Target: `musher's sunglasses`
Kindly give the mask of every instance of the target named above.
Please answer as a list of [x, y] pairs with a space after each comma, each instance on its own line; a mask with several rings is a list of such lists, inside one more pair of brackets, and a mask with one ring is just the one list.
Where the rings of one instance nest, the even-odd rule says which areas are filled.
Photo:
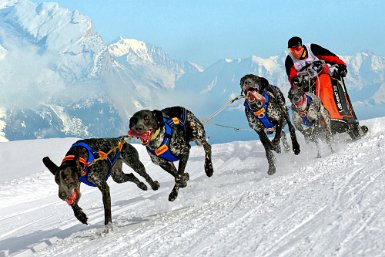
[[298, 52], [299, 51], [303, 48], [301, 45], [296, 45], [298, 46], [290, 47], [289, 49], [291, 53], [292, 51], [292, 53], [296, 51]]

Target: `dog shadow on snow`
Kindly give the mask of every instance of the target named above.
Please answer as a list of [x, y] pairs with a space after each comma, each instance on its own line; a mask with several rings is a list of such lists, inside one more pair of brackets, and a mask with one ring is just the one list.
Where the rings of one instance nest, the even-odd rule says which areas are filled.
[[[42, 246], [38, 244], [46, 243], [45, 244], [47, 248], [55, 244], [55, 240], [64, 240], [70, 238], [77, 238], [91, 240], [99, 238], [104, 232], [105, 226], [99, 222], [95, 222], [95, 224], [89, 224], [87, 227], [80, 224], [75, 220], [69, 222], [69, 224], [74, 223], [69, 228], [67, 224], [63, 224], [63, 226], [67, 226], [68, 228], [63, 229], [58, 228], [46, 230], [38, 230], [22, 236], [11, 237], [0, 241], [0, 249], [4, 249], [10, 255], [18, 254], [28, 250], [36, 253], [34, 247], [38, 245], [40, 250]], [[142, 217], [126, 217], [124, 213], [114, 215], [116, 220], [113, 224], [113, 228], [118, 230], [121, 228], [129, 229], [129, 227], [139, 225], [150, 220], [155, 214]], [[138, 196], [131, 199], [115, 202], [112, 206], [116, 208], [118, 206], [129, 206], [134, 203], [149, 199], [158, 198], [160, 194], [155, 194], [149, 197]], [[90, 208], [91, 209], [98, 209], [98, 212], [104, 208], [101, 206]], [[163, 190], [165, 195], [167, 195], [167, 191]]]

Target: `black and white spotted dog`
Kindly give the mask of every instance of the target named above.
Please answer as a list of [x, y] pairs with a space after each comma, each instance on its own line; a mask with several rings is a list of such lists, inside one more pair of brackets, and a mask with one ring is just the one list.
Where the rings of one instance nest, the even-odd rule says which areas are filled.
[[[189, 141], [195, 141], [197, 145], [203, 146], [205, 153], [205, 161], [204, 168], [207, 176], [210, 177], [213, 175], [213, 169], [211, 157], [211, 147], [206, 138], [203, 124], [198, 120], [192, 112], [182, 107], [171, 107], [160, 110], [142, 110], [135, 113], [131, 118], [129, 122], [129, 135], [140, 139], [142, 143], [147, 149], [153, 163], [157, 164], [175, 178], [175, 184], [169, 196], [169, 201], [173, 201], [177, 198], [179, 189], [187, 186], [187, 182], [189, 179], [189, 174], [185, 172], [186, 165], [189, 157], [190, 147]], [[180, 160], [177, 170], [173, 162]]]
[[309, 92], [304, 92], [301, 88], [293, 87], [289, 90], [288, 97], [291, 102], [292, 118], [294, 125], [304, 136], [306, 141], [310, 141], [315, 143], [317, 147], [317, 157], [321, 157], [320, 152], [319, 141], [320, 137], [324, 136], [332, 152], [333, 150], [331, 143], [332, 134], [331, 129], [330, 120], [330, 116], [328, 111], [323, 105], [321, 99], [314, 94]]
[[[280, 154], [281, 150], [279, 143], [281, 139], [286, 151], [290, 150], [285, 134], [283, 130], [285, 125], [288, 125], [294, 153], [297, 155], [300, 153], [300, 147], [297, 140], [294, 127], [290, 121], [288, 111], [285, 103], [285, 99], [279, 88], [270, 84], [266, 79], [252, 74], [248, 74], [241, 78], [240, 83], [242, 90], [242, 92], [246, 97], [244, 104], [246, 117], [251, 128], [256, 131], [265, 149], [269, 166], [268, 173], [270, 176], [276, 172], [275, 162], [272, 150], [273, 150]], [[268, 134], [272, 134], [275, 133], [273, 140], [269, 139]]]
[[145, 179], [149, 183], [153, 190], [159, 189], [159, 182], [153, 180], [147, 173], [143, 164], [139, 159], [138, 151], [131, 145], [124, 141], [123, 137], [119, 138], [96, 138], [80, 140], [74, 143], [66, 154], [59, 167], [47, 157], [43, 157], [43, 163], [55, 177], [55, 181], [59, 187], [58, 195], [60, 199], [64, 200], [72, 207], [75, 217], [82, 223], [87, 224], [88, 217], [79, 206], [78, 203], [81, 196], [80, 187], [81, 182], [93, 187], [97, 187], [102, 193], [105, 217], [105, 225], [109, 225], [112, 223], [110, 190], [106, 180], [111, 176], [116, 183], [123, 183], [129, 181], [134, 182], [141, 190], [147, 190], [147, 186], [142, 182], [132, 173], [127, 174], [122, 172], [122, 164], [124, 163], [130, 167]]

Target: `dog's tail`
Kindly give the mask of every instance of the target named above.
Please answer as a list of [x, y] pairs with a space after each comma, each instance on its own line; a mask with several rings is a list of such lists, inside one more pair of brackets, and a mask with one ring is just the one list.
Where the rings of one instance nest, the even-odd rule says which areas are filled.
[[58, 170], [59, 167], [54, 163], [51, 161], [49, 157], [44, 157], [42, 160], [44, 164], [50, 171], [53, 175], [55, 175], [57, 170]]

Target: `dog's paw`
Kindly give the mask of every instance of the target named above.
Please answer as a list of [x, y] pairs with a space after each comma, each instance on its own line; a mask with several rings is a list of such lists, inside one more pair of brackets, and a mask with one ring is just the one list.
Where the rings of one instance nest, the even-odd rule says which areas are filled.
[[177, 198], [179, 189], [180, 188], [176, 185], [175, 185], [172, 191], [169, 195], [169, 201], [173, 201]]
[[293, 151], [295, 155], [298, 155], [300, 152], [300, 147], [298, 143], [294, 144], [293, 145]]
[[188, 181], [189, 179], [189, 173], [183, 173], [181, 176], [184, 181]]
[[143, 182], [139, 182], [137, 185], [138, 187], [144, 191], [148, 190], [147, 189], [147, 187]]
[[182, 177], [184, 176], [179, 176], [175, 178], [175, 183], [181, 188], [183, 188], [187, 186], [187, 181]]
[[268, 174], [268, 175], [272, 175], [275, 174], [276, 170], [276, 168], [274, 167], [269, 167]]
[[214, 171], [213, 170], [213, 166], [211, 160], [206, 160], [204, 167], [206, 175], [209, 177], [211, 177], [212, 176]]
[[278, 144], [277, 142], [273, 140], [271, 144], [271, 150], [277, 152], [277, 153], [281, 153], [281, 147], [278, 140]]
[[75, 217], [82, 223], [88, 225], [87, 220], [88, 222], [88, 218], [87, 215], [83, 212], [82, 211], [80, 212], [75, 213]]
[[159, 189], [160, 185], [161, 184], [157, 181], [155, 181], [151, 184], [151, 188], [155, 191]]

